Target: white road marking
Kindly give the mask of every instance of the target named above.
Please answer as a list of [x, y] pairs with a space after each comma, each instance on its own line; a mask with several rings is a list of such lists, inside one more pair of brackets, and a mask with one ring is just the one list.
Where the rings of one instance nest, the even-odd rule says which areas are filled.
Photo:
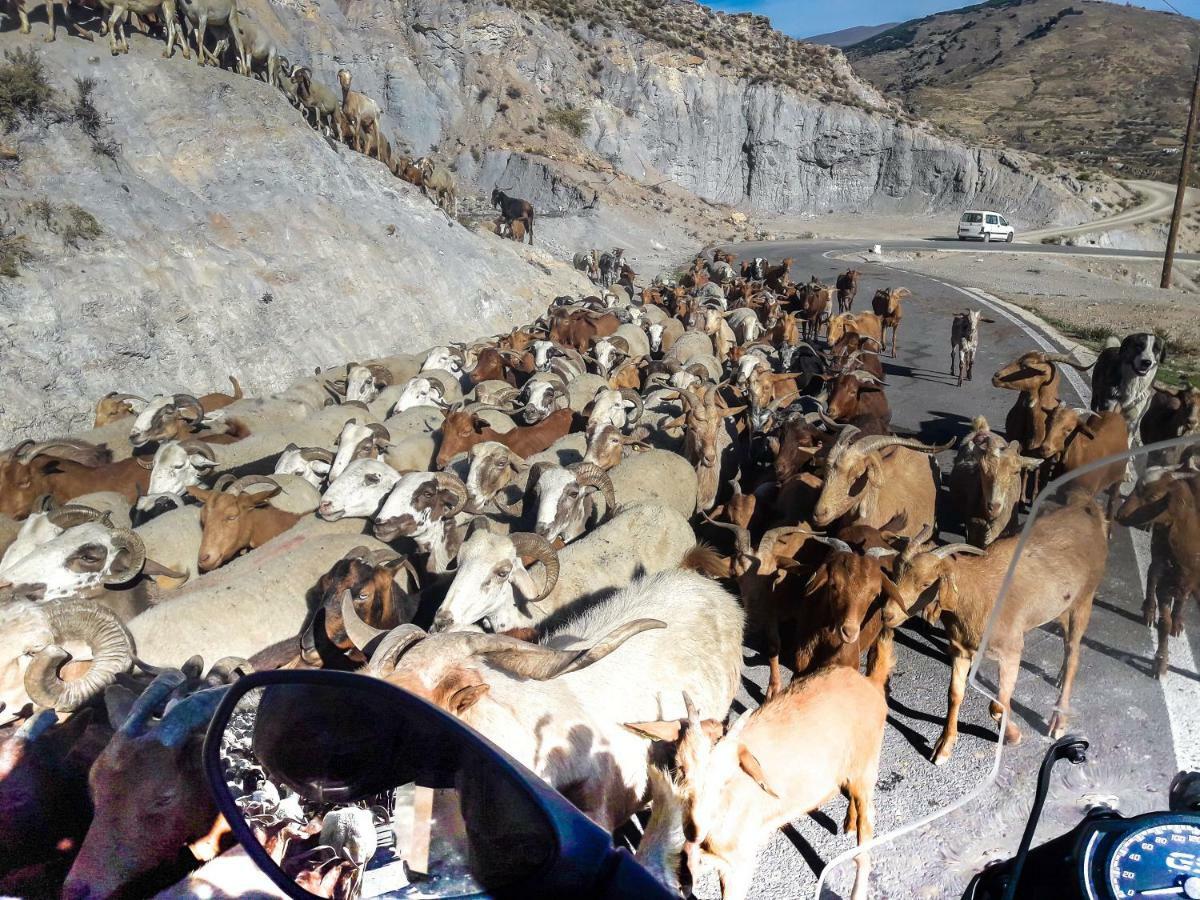
[[[1170, 668], [1160, 682], [1170, 725], [1177, 766], [1182, 770], [1200, 770], [1200, 686], [1200, 674], [1190, 644], [1185, 636], [1169, 637]], [[1045, 351], [1060, 352], [1049, 339], [1023, 320], [975, 289], [965, 288], [885, 263], [875, 263], [932, 281], [964, 295], [1014, 323]], [[1131, 542], [1144, 595], [1150, 556], [1148, 534], [1137, 529], [1127, 529]], [[1091, 393], [1076, 370], [1064, 366], [1062, 371], [1084, 405], [1090, 405]]]

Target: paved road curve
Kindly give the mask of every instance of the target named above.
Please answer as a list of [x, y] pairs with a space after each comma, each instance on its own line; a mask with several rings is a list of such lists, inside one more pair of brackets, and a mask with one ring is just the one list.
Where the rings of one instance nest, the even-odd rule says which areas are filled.
[[[906, 286], [914, 296], [905, 302], [897, 361], [885, 360], [894, 425], [916, 431], [931, 444], [966, 434], [973, 416], [983, 415], [999, 430], [1016, 395], [991, 387], [990, 375], [1023, 352], [1039, 347], [1027, 327], [990, 308], [985, 312], [995, 323], [984, 324], [975, 380], [958, 389], [948, 372], [950, 315], [982, 303], [973, 296], [941, 282], [868, 263], [854, 266], [863, 272], [855, 309], [867, 309], [877, 287]], [[969, 691], [960, 716], [961, 736], [951, 760], [939, 769], [927, 760], [942, 725], [949, 674], [941, 632], [914, 621], [898, 632], [896, 669], [891, 682], [890, 713], [876, 798], [877, 830], [880, 834], [951, 804], [980, 784], [992, 768], [996, 731], [980, 694]], [[1138, 762], [1143, 783], [1163, 790], [1176, 769], [1169, 718], [1161, 685], [1144, 675], [1153, 656], [1151, 632], [1131, 620], [1140, 608], [1141, 590], [1132, 548], [1127, 539], [1113, 549], [1112, 577], [1100, 594], [1087, 636], [1113, 671], [1084, 672], [1075, 700], [1081, 724], [1095, 729], [1102, 743], [1121, 743], [1105, 707], [1105, 691], [1096, 685], [1120, 683], [1129, 703], [1141, 711], [1142, 725], [1158, 735], [1153, 752]], [[812, 895], [820, 868], [852, 843], [839, 832], [846, 805], [839, 796], [819, 811], [777, 834], [760, 860], [752, 898], [791, 898]], [[876, 896], [939, 896], [930, 873], [955, 863], [941, 851], [951, 836], [940, 834], [925, 838], [928, 851], [920, 861], [877, 852]], [[825, 257], [831, 251], [859, 249], [863, 244], [824, 242], [784, 242], [735, 246], [744, 257], [793, 258], [792, 277], [803, 281], [813, 274], [829, 284], [847, 264]], [[1011, 751], [1026, 773], [1012, 792], [1023, 801], [1032, 794], [1032, 772], [1045, 749], [1044, 719], [1030, 711], [1030, 718], [1019, 721], [1029, 738]], [[1044, 631], [1030, 635], [1021, 686], [1047, 672], [1056, 673], [1061, 659], [1061, 643], [1055, 633]], [[761, 702], [768, 672], [762, 657], [747, 650], [745, 678], [735, 708], [739, 712]], [[1004, 820], [990, 823], [992, 832], [1023, 819], [1026, 802], [990, 810]], [[720, 896], [715, 881], [704, 881], [696, 892], [702, 898]], [[1083, 401], [1065, 379], [1064, 398], [1076, 404]], [[1042, 349], [1062, 350], [1038, 335]], [[939, 458], [947, 471], [954, 454], [946, 453]]]

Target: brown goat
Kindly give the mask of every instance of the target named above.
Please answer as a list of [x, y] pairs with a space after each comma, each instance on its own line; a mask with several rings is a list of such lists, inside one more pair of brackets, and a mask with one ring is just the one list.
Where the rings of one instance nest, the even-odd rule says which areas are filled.
[[621, 323], [615, 314], [607, 313], [599, 314], [588, 311], [579, 311], [564, 316], [560, 315], [552, 319], [549, 331], [549, 340], [567, 347], [572, 348], [581, 353], [587, 352], [596, 338], [606, 337], [615, 333]]
[[472, 384], [477, 385], [484, 381], [504, 381], [515, 387], [517, 386], [516, 378], [508, 368], [504, 356], [500, 350], [492, 347], [485, 347], [478, 352], [476, 365], [466, 374]]
[[882, 380], [863, 368], [854, 371], [832, 377], [832, 385], [829, 390], [828, 415], [835, 420], [847, 422], [864, 415], [876, 418], [886, 423], [890, 422], [891, 411]]
[[[689, 701], [687, 720], [635, 723], [626, 726], [650, 738], [678, 743], [675, 755], [681, 782], [680, 798], [687, 861], [694, 878], [706, 863], [717, 867], [723, 900], [744, 900], [752, 885], [757, 855], [775, 830], [821, 806], [839, 791], [850, 798], [843, 831], [855, 833], [860, 847], [874, 835], [874, 788], [877, 779], [887, 708], [882, 690], [851, 668], [834, 666], [797, 681], [754, 711], [742, 715], [723, 737], [719, 722], [701, 719]], [[866, 900], [870, 862], [866, 853], [858, 855], [852, 900]]]
[[304, 664], [319, 668], [354, 669], [366, 663], [367, 659], [348, 637], [342, 618], [343, 595], [349, 592], [349, 598], [361, 620], [375, 628], [389, 630], [412, 621], [417, 611], [419, 580], [415, 570], [407, 558], [390, 551], [369, 552], [364, 546], [352, 550], [321, 577], [313, 591], [317, 603], [300, 632], [300, 654]]
[[[1031, 525], [1022, 555], [990, 633], [989, 652], [999, 660], [998, 704], [993, 702], [990, 713], [997, 722], [1008, 712], [1004, 741], [1014, 744], [1021, 740], [1021, 731], [1011, 718], [1010, 702], [1020, 665], [1025, 633], [1057, 619], [1064, 627], [1064, 660], [1059, 680], [1060, 692], [1048, 730], [1056, 740], [1067, 728], [1071, 693], [1078, 664], [1080, 644], [1091, 614], [1093, 597], [1105, 571], [1108, 525], [1097, 505], [1087, 500], [1042, 515]], [[958, 733], [957, 717], [965, 692], [967, 676], [1018, 545], [1020, 537], [1001, 538], [984, 551], [962, 543], [934, 549], [920, 546], [930, 533], [927, 529], [903, 551], [897, 564], [896, 581], [906, 609], [911, 613], [921, 594], [938, 584], [936, 598], [921, 612], [928, 622], [940, 621], [947, 633], [952, 665], [946, 721], [933, 752], [933, 761], [940, 765], [950, 757]]]
[[793, 258], [786, 258], [779, 264], [768, 268], [764, 280], [766, 287], [775, 291], [781, 291], [788, 286], [790, 269], [793, 262]]
[[886, 435], [863, 435], [856, 426], [846, 426], [829, 452], [826, 465], [825, 483], [813, 514], [813, 523], [824, 528], [845, 515], [847, 524], [862, 524], [880, 528], [901, 514], [906, 514], [906, 523], [897, 532], [904, 536], [912, 536], [934, 521], [937, 486], [928, 456], [952, 447], [953, 441], [945, 445], [927, 445], [917, 440]]
[[108, 447], [74, 440], [57, 440], [37, 444], [27, 441], [0, 455], [0, 513], [20, 520], [29, 515], [37, 497], [48, 493], [55, 503], [62, 504], [82, 495], [99, 491], [113, 491], [124, 495], [131, 505], [149, 489], [150, 472], [135, 457], [113, 462]]
[[1008, 442], [990, 431], [986, 419], [979, 417], [972, 422], [972, 432], [962, 440], [950, 478], [950, 493], [955, 508], [961, 510], [965, 520], [965, 535], [969, 543], [984, 549], [1015, 522], [1024, 472], [1041, 466], [1042, 460], [1022, 456], [1017, 441]]
[[856, 296], [861, 272], [851, 269], [839, 275], [836, 281], [838, 308], [839, 313], [851, 313], [854, 300]]
[[1155, 678], [1162, 678], [1168, 670], [1168, 637], [1182, 635], [1184, 609], [1189, 596], [1200, 605], [1200, 502], [1200, 460], [1193, 454], [1186, 464], [1177, 468], [1151, 467], [1117, 511], [1116, 520], [1127, 527], [1149, 527], [1151, 531], [1151, 561], [1147, 574], [1143, 619], [1148, 627], [1157, 624], [1158, 640], [1154, 671]]
[[228, 492], [220, 490], [207, 490], [194, 486], [187, 487], [187, 493], [203, 504], [200, 514], [202, 535], [198, 558], [198, 571], [208, 572], [226, 563], [244, 551], [256, 549], [294, 526], [304, 516], [277, 509], [269, 505], [269, 500], [283, 490], [278, 484], [266, 491], [251, 492], [239, 491], [236, 482]]
[[1188, 435], [1200, 434], [1200, 388], [1190, 384], [1180, 387], [1173, 387], [1155, 382], [1151, 403], [1140, 423], [1140, 432], [1142, 443], [1148, 445]]
[[442, 467], [457, 455], [484, 441], [492, 441], [503, 444], [519, 457], [524, 458], [547, 449], [553, 443], [570, 432], [574, 414], [570, 408], [554, 411], [541, 421], [533, 425], [515, 428], [507, 432], [497, 432], [475, 413], [456, 411], [447, 412], [441, 428], [441, 441], [436, 460], [438, 467]]
[[205, 781], [201, 750], [207, 725], [224, 693], [219, 689], [200, 690], [174, 704], [159, 720], [150, 721], [184, 678], [176, 672], [160, 674], [135, 702], [116, 733], [90, 769], [89, 780], [95, 810], [91, 826], [64, 885], [62, 895], [67, 900], [118, 896], [138, 878], [174, 861], [189, 848], [199, 861], [215, 857], [229, 829], [218, 811]]
[[828, 328], [830, 306], [836, 294], [836, 288], [827, 287], [817, 282], [811, 282], [803, 287], [801, 294], [801, 307], [799, 315], [804, 324], [802, 338], [811, 341], [816, 339], [823, 324]]
[[872, 313], [861, 313], [857, 314], [847, 313], [830, 318], [827, 328], [827, 339], [831, 346], [836, 345], [843, 335], [850, 333], [857, 333], [866, 338], [873, 338], [882, 350], [883, 344], [883, 327], [882, 320], [876, 315]]
[[[1031, 456], [1034, 448], [1040, 447], [1045, 438], [1047, 418], [1058, 405], [1060, 377], [1056, 364], [1064, 363], [1083, 369], [1065, 354], [1050, 354], [1031, 350], [993, 374], [992, 386], [1019, 392], [1019, 396], [1006, 416], [1005, 435], [1009, 441], [1018, 441], [1024, 453]], [[1032, 476], [1023, 480], [1023, 495], [1032, 501], [1039, 488], [1043, 473], [1039, 470], [1033, 470]]]
[[902, 318], [902, 299], [911, 295], [907, 288], [888, 288], [878, 290], [872, 300], [872, 307], [874, 314], [880, 318], [882, 330], [891, 329], [891, 347], [890, 354], [893, 359], [897, 356], [897, 336], [898, 328]]
[[[1128, 448], [1129, 437], [1128, 428], [1123, 415], [1118, 411], [1099, 413], [1078, 410], [1061, 403], [1048, 417], [1045, 436], [1041, 445], [1032, 449], [1032, 453], [1054, 464], [1053, 477], [1058, 477], [1105, 458], [1125, 453]], [[1073, 489], [1086, 492], [1089, 498], [1108, 491], [1110, 511], [1116, 501], [1126, 468], [1125, 458], [1120, 458], [1109, 464], [1079, 477], [1072, 484]]]

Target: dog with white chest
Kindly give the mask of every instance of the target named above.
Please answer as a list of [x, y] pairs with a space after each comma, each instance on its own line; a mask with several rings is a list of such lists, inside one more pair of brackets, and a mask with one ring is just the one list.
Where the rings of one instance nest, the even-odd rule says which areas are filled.
[[1140, 445], [1140, 423], [1151, 402], [1157, 372], [1166, 355], [1166, 343], [1156, 335], [1148, 333], [1135, 333], [1127, 336], [1118, 344], [1113, 338], [1100, 353], [1093, 369], [1091, 409], [1098, 412], [1110, 410], [1120, 411], [1129, 427], [1131, 446]]

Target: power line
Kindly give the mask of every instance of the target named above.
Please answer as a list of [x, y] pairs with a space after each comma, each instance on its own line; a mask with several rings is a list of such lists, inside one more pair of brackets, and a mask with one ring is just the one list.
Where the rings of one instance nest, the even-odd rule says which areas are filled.
[[1168, 0], [1160, 0], [1164, 5], [1168, 7], [1176, 13], [1181, 16], [1187, 16], [1180, 10], [1172, 3]]

